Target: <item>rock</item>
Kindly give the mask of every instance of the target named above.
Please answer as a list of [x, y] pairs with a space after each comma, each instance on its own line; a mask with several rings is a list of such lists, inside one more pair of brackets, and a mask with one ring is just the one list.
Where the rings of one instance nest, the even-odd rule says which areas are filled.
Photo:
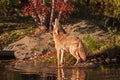
[[99, 67], [99, 63], [87, 62], [82, 63], [78, 64], [78, 67], [83, 68], [95, 68]]
[[43, 53], [49, 50], [49, 48], [52, 48], [54, 43], [53, 44], [53, 40], [51, 40], [52, 37], [50, 33], [43, 33], [45, 34], [41, 34], [41, 35], [37, 37], [31, 36], [27, 36], [20, 40], [10, 44], [6, 47], [5, 46], [4, 50], [12, 50], [16, 52], [14, 54], [17, 59], [23, 59], [30, 58]]
[[110, 58], [106, 58], [105, 61], [108, 63], [110, 63]]
[[91, 62], [96, 62], [98, 61], [94, 58], [95, 59], [91, 59]]
[[113, 63], [117, 62], [117, 59], [116, 58], [112, 58], [111, 61], [111, 62], [115, 62]]
[[91, 22], [86, 20], [82, 20], [78, 22], [77, 22], [74, 24], [67, 25], [63, 28], [65, 28], [65, 32], [66, 31], [72, 35], [76, 35], [77, 36], [81, 39], [85, 37], [87, 33], [88, 34], [93, 35], [95, 37], [97, 38], [95, 39], [99, 39], [102, 40], [107, 38], [108, 37], [106, 33], [105, 34], [105, 30], [104, 32], [103, 30], [98, 27], [100, 26], [97, 26]]
[[32, 48], [33, 50], [36, 45], [37, 45], [37, 41], [33, 38], [27, 36], [22, 39], [16, 42], [9, 44], [6, 48], [5, 46], [4, 50], [12, 50], [16, 52], [14, 54], [17, 59], [23, 59], [28, 58], [35, 55], [33, 51], [32, 52]]

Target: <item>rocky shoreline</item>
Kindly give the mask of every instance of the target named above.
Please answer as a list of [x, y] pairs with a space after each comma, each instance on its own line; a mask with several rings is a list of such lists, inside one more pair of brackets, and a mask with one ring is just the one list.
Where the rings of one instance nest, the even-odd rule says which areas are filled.
[[[21, 60], [25, 59], [34, 58], [35, 56], [44, 55], [45, 53], [53, 52], [55, 53], [54, 43], [52, 35], [52, 32], [42, 32], [42, 33], [35, 35], [37, 34], [33, 35], [29, 35], [23, 38], [22, 39], [10, 44], [3, 49], [3, 50], [8, 51], [14, 51], [15, 58], [19, 60], [19, 59]], [[92, 23], [89, 21], [83, 20], [82, 20], [78, 21], [79, 22], [73, 24], [65, 25], [64, 26], [65, 31], [71, 35], [73, 35], [77, 36], [81, 39], [83, 39], [85, 35], [87, 34], [85, 33], [90, 34], [94, 36], [98, 39], [101, 40], [102, 38], [102, 40], [107, 38], [108, 36], [104, 31], [97, 26]], [[99, 54], [91, 56], [88, 56], [87, 61], [85, 61], [91, 65], [91, 61], [93, 63], [103, 64], [106, 64], [118, 62], [120, 61], [120, 56], [118, 53], [117, 55], [113, 53], [113, 55], [109, 56], [108, 53], [104, 53], [106, 54]], [[52, 56], [53, 56], [52, 53], [48, 54]]]

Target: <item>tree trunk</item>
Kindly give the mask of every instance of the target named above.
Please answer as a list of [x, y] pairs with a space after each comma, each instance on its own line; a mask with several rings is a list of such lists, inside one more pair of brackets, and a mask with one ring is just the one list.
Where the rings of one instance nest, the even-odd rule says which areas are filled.
[[[62, 11], [61, 9], [58, 15], [58, 18], [60, 21], [61, 17]], [[64, 4], [65, 3], [69, 0], [64, 0]]]
[[[42, 28], [46, 29], [47, 28], [45, 24], [46, 24], [46, 14], [39, 14], [35, 15], [32, 15], [32, 16], [35, 21], [36, 22], [37, 22], [39, 28], [41, 29]], [[34, 3], [35, 3], [36, 3], [36, 4], [35, 4], [32, 5], [35, 7], [38, 7], [36, 6], [37, 4], [37, 2], [37, 0], [34, 0]], [[43, 5], [47, 4], [46, 3], [45, 0], [42, 0]], [[43, 12], [45, 11], [44, 7], [43, 10], [42, 8]]]
[[58, 20], [62, 19], [61, 18], [62, 11], [60, 11], [58, 15]]
[[50, 22], [49, 29], [52, 30], [53, 29], [52, 24], [54, 13], [54, 2], [55, 4], [54, 0], [52, 0], [52, 7], [51, 11]]

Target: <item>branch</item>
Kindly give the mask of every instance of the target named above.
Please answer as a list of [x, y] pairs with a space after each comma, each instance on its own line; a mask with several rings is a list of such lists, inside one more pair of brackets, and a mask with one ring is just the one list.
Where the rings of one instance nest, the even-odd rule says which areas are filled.
[[54, 12], [54, 6], [55, 2], [56, 1], [52, 0], [52, 6], [50, 19], [50, 30], [52, 30], [52, 24]]

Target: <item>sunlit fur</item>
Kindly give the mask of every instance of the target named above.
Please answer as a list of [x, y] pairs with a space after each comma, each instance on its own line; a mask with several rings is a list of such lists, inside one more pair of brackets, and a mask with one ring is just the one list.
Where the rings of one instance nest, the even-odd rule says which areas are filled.
[[55, 24], [53, 30], [53, 36], [55, 44], [55, 47], [57, 51], [57, 54], [58, 66], [61, 66], [63, 63], [63, 58], [65, 49], [66, 50], [70, 52], [70, 54], [74, 56], [77, 60], [75, 64], [75, 65], [79, 63], [80, 61], [81, 63], [81, 60], [85, 61], [86, 59], [86, 55], [84, 51], [83, 45], [81, 41], [78, 37], [72, 36], [71, 36], [65, 32], [63, 28], [60, 26], [59, 25], [59, 20], [57, 19], [55, 19]]

